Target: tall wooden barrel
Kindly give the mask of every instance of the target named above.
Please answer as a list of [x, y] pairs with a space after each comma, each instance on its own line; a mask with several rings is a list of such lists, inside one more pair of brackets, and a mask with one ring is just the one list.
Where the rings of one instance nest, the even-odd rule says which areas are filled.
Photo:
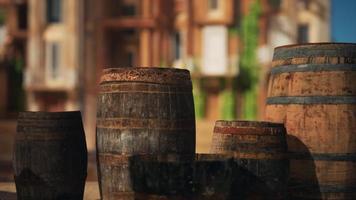
[[192, 93], [192, 87], [189, 70], [169, 68], [141, 68], [124, 68], [106, 69], [103, 73], [100, 84], [100, 91], [98, 96], [97, 125], [97, 151], [100, 186], [101, 195], [103, 199], [113, 199], [117, 198], [126, 199], [133, 199], [132, 183], [130, 178], [128, 156], [133, 155], [160, 154], [195, 155], [195, 124], [194, 107]]
[[82, 124], [81, 115], [79, 111], [71, 112], [58, 112], [54, 113], [44, 112], [23, 112], [19, 114], [18, 120], [17, 133], [15, 137], [15, 144], [13, 162], [17, 195], [19, 200], [38, 199], [38, 200], [59, 199], [63, 199], [76, 200], [83, 199], [83, 195], [87, 171], [87, 153], [84, 130]]
[[286, 131], [283, 124], [266, 122], [252, 121], [230, 121], [219, 120], [215, 124], [211, 149], [211, 153], [233, 154], [236, 162], [242, 168], [248, 173], [253, 175], [246, 180], [245, 189], [246, 193], [245, 198], [250, 199], [258, 198], [277, 199], [282, 199], [286, 197], [286, 186], [288, 178], [289, 163], [286, 154], [287, 150], [286, 135]]
[[334, 43], [310, 43], [312, 44], [292, 45], [275, 48], [269, 84], [266, 113], [266, 118], [272, 121], [285, 123], [288, 134], [288, 144], [291, 155], [291, 177], [289, 190], [291, 195], [296, 198], [327, 199], [356, 199], [356, 44]]

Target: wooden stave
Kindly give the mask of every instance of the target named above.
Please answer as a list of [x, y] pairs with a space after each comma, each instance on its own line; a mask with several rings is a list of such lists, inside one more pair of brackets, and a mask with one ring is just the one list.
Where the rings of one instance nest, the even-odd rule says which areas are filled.
[[[15, 141], [14, 156], [13, 160], [17, 193], [19, 199], [55, 199], [59, 198], [72, 199], [79, 199], [83, 198], [85, 181], [87, 174], [86, 170], [87, 166], [87, 153], [84, 130], [82, 124], [80, 111], [74, 111], [72, 112], [58, 112], [54, 113], [40, 112], [23, 112], [19, 113], [17, 133], [15, 137]], [[30, 158], [26, 155], [20, 156], [19, 152], [34, 152]], [[57, 159], [44, 149], [51, 150], [57, 154]], [[45, 163], [46, 160], [51, 162], [48, 167], [37, 163]], [[23, 137], [25, 134], [33, 136], [31, 138]], [[53, 138], [53, 133], [57, 136]], [[49, 135], [49, 139], [45, 138]], [[54, 130], [58, 127], [58, 130]]]
[[[188, 136], [180, 140], [179, 145], [172, 145], [173, 148], [168, 145], [157, 145], [163, 148], [148, 148], [137, 151], [133, 148], [128, 148], [120, 150], [117, 149], [110, 153], [121, 154], [126, 157], [137, 154], [173, 153], [182, 154], [195, 154], [195, 130], [194, 109], [190, 108], [185, 110], [181, 109], [169, 114], [167, 112], [163, 115], [159, 112], [155, 111], [148, 114], [148, 120], [144, 120], [139, 112], [134, 113], [116, 112], [120, 115], [110, 115], [110, 112], [102, 111], [99, 106], [98, 113], [98, 122], [111, 120], [113, 123], [101, 123], [97, 128], [97, 144], [102, 146], [98, 137], [98, 133], [109, 130], [111, 125], [115, 129], [112, 134], [125, 132], [126, 135], [135, 134], [145, 131], [149, 133], [141, 135], [142, 140], [153, 135], [159, 137], [163, 135], [168, 137], [161, 137], [162, 144], [172, 140], [172, 136], [176, 138]], [[189, 105], [193, 105], [191, 81], [190, 80], [189, 71], [176, 69], [172, 70], [168, 69], [158, 69], [162, 72], [167, 72], [169, 76], [179, 73], [181, 74], [172, 81], [163, 81], [166, 79], [157, 78], [156, 68], [135, 68], [132, 70], [139, 71], [143, 70], [154, 76], [129, 78], [120, 79], [120, 70], [113, 70], [117, 72], [115, 76], [106, 76], [101, 80], [98, 105], [103, 104], [99, 102], [102, 96], [114, 94], [116, 92], [121, 93], [117, 96], [133, 93], [137, 93], [152, 99], [163, 99], [163, 101], [172, 97], [178, 98], [181, 104]], [[101, 192], [105, 199], [110, 199], [111, 195], [116, 195], [132, 193], [132, 188], [127, 183], [128, 187], [119, 190], [117, 193], [105, 194]], [[123, 122], [128, 120], [138, 125], [137, 130], [132, 130], [119, 120]], [[99, 145], [97, 158], [100, 159], [100, 154], [105, 153]], [[153, 147], [157, 144], [156, 139], [153, 139], [150, 146]], [[98, 168], [99, 179], [101, 179], [100, 168], [99, 163]], [[100, 188], [110, 187], [113, 191], [116, 188], [109, 186], [101, 186]], [[178, 107], [177, 100], [173, 106]], [[115, 171], [115, 169], [109, 169], [110, 173]], [[184, 128], [180, 128], [182, 124], [186, 124]], [[111, 69], [103, 73], [110, 73]], [[158, 121], [155, 119], [163, 117]]]
[[347, 57], [352, 58], [356, 57], [356, 43], [310, 43], [306, 44], [288, 45], [275, 48], [273, 57], [273, 61], [282, 60], [287, 60], [293, 58], [305, 58], [310, 57], [309, 61], [316, 57]]
[[[236, 158], [234, 154], [223, 155], [221, 154], [212, 154], [206, 155], [196, 154], [195, 159], [191, 157], [183, 159], [172, 159], [172, 157], [166, 160], [162, 157], [159, 158], [155, 155], [147, 155], [133, 156], [130, 158], [134, 171], [139, 172], [136, 176], [141, 178], [146, 176], [140, 173], [144, 172], [154, 174], [149, 182], [155, 182], [159, 185], [153, 186], [157, 191], [151, 189], [148, 191], [136, 188], [135, 194], [143, 197], [155, 199], [236, 199], [248, 199], [263, 195], [264, 199], [275, 199], [279, 197], [279, 193], [268, 191], [268, 194], [265, 186], [256, 188], [256, 183], [262, 180], [256, 179], [255, 175], [245, 169], [246, 165], [255, 165], [259, 163], [251, 160], [247, 160]], [[158, 177], [172, 177], [177, 182], [182, 181], [187, 184], [181, 183], [182, 187], [178, 187], [178, 191], [172, 190], [167, 186], [162, 188]], [[222, 166], [223, 171], [228, 171], [230, 172], [213, 175], [217, 169], [216, 165]], [[208, 194], [204, 193], [204, 187], [215, 188], [214, 193]], [[144, 166], [145, 170], [137, 170], [137, 165]], [[216, 177], [208, 182], [204, 177]], [[168, 178], [163, 178], [162, 181], [166, 186]], [[178, 173], [183, 170], [186, 173]]]
[[[213, 139], [211, 151], [213, 153], [231, 153], [235, 152], [244, 153], [256, 153], [260, 152], [265, 153], [271, 153], [282, 154], [286, 152], [287, 146], [286, 147], [285, 133], [286, 131], [283, 125], [279, 123], [263, 122], [239, 121], [227, 121], [221, 120], [216, 122], [214, 129]], [[219, 148], [219, 150], [213, 148]]]
[[[262, 197], [269, 199], [284, 199], [286, 195], [286, 185], [289, 173], [288, 168], [289, 162], [286, 153], [287, 149], [285, 137], [286, 132], [283, 124], [278, 123], [264, 122], [234, 121], [226, 123], [222, 123], [220, 120], [215, 123], [215, 127], [225, 126], [226, 130], [218, 132], [216, 128], [214, 128], [213, 141], [211, 151], [211, 153], [218, 153], [228, 155], [233, 155], [238, 165], [256, 177], [259, 177], [260, 184], [266, 184], [266, 186], [262, 187], [253, 183], [246, 184], [250, 186], [253, 185], [259, 187], [262, 192], [251, 191], [249, 192], [257, 197]], [[271, 136], [275, 146], [272, 146], [273, 148], [265, 148], [271, 146], [271, 143], [266, 143], [264, 147], [260, 145], [261, 141]], [[258, 139], [252, 142], [248, 141], [238, 141], [245, 138], [244, 136], [253, 137], [257, 137]], [[226, 147], [226, 144], [236, 140], [231, 144]], [[254, 128], [254, 132], [248, 129]], [[233, 131], [229, 130], [232, 127], [234, 127]], [[238, 126], [237, 130], [234, 126]], [[276, 169], [274, 171], [270, 169]], [[221, 138], [225, 136], [222, 140]], [[247, 190], [251, 188], [246, 188]]]
[[[356, 93], [352, 83], [356, 76], [356, 58], [354, 54], [356, 48], [356, 44], [346, 44], [347, 48], [342, 44], [334, 44], [328, 47], [328, 44], [324, 44], [324, 48], [330, 48], [337, 46], [343, 50], [330, 51], [326, 54], [321, 54], [316, 51], [311, 56], [307, 50], [309, 58], [300, 54], [293, 58], [293, 56], [280, 57], [276, 56], [273, 62], [273, 66], [269, 85], [266, 112], [267, 120], [278, 122], [285, 122], [289, 133], [300, 138], [307, 145], [311, 152], [306, 152], [294, 146], [291, 139], [288, 143], [291, 153], [291, 162], [300, 167], [299, 169], [291, 169], [291, 193], [299, 198], [330, 199], [351, 199], [356, 196], [354, 191], [341, 189], [355, 184], [356, 179], [352, 178], [348, 180], [331, 176], [326, 177], [322, 174], [334, 174], [337, 170], [356, 171], [356, 165], [353, 164], [355, 156], [355, 151], [350, 146], [356, 147], [356, 141], [352, 142], [352, 138], [348, 137], [347, 132], [352, 133], [355, 129], [354, 125], [341, 130], [336, 130], [339, 139], [346, 140], [343, 142], [337, 141], [332, 135], [324, 134], [325, 137], [317, 136], [323, 138], [323, 143], [311, 143], [312, 137], [327, 132], [334, 132], [336, 126], [349, 123], [352, 124], [356, 119], [351, 117], [356, 109]], [[308, 179], [304, 177], [306, 175], [294, 175], [297, 170], [302, 170], [302, 165], [297, 163], [306, 162], [309, 160], [314, 165], [317, 172], [315, 175], [320, 184], [320, 188], [334, 188], [333, 191], [321, 189], [321, 192], [315, 192], [307, 198], [307, 188], [302, 185], [308, 185]], [[329, 88], [323, 85], [319, 88], [312, 88], [312, 90], [304, 85], [299, 90], [289, 87], [293, 84], [289, 80], [282, 82], [283, 78], [296, 77], [303, 81], [303, 75], [305, 75], [312, 81], [316, 83], [325, 81]], [[326, 122], [315, 127], [307, 134], [292, 124], [298, 124], [302, 120], [297, 116], [310, 116], [309, 119], [304, 119], [305, 125], [302, 124], [298, 126], [306, 127], [319, 120], [330, 119], [331, 125], [328, 127]], [[314, 122], [311, 113], [317, 110], [322, 110], [323, 115], [315, 117]], [[279, 89], [284, 87], [285, 90], [279, 90], [275, 91], [274, 82], [280, 84]], [[335, 145], [327, 146], [324, 144], [333, 144], [336, 143], [341, 143], [349, 145]], [[327, 78], [332, 77], [337, 81], [335, 85], [327, 84], [336, 81]], [[294, 190], [292, 187], [299, 184], [300, 189]], [[284, 51], [294, 51], [287, 46]], [[335, 117], [330, 117], [333, 113], [340, 113]], [[292, 116], [293, 112], [298, 112], [298, 115]], [[303, 157], [303, 154], [308, 154], [308, 157]], [[316, 46], [312, 48], [318, 49], [320, 47]], [[335, 163], [339, 163], [336, 168]]]
[[[130, 113], [126, 112], [124, 108], [120, 108], [121, 110], [115, 110], [114, 107], [119, 109], [119, 102], [116, 107], [115, 104], [103, 111], [99, 106], [97, 119], [98, 121], [97, 131], [108, 132], [108, 134], [113, 133], [113, 134], [122, 132], [129, 136], [130, 132], [141, 132], [150, 129], [151, 132], [157, 132], [157, 135], [171, 135], [177, 137], [181, 134], [191, 136], [182, 142], [188, 144], [183, 148], [188, 149], [187, 153], [196, 151], [195, 150], [195, 128], [194, 111], [193, 107], [189, 107], [185, 110], [179, 110], [175, 112], [167, 112], [169, 104], [163, 105], [163, 107], [167, 107], [164, 114], [160, 114], [153, 109], [148, 112], [147, 116], [142, 116], [142, 109], [137, 109]], [[171, 97], [164, 94], [160, 96], [156, 94], [148, 94], [147, 97], [151, 100], [159, 98], [161, 102], [167, 101], [167, 99], [175, 97], [180, 102], [176, 102], [172, 107], [178, 107], [178, 104], [191, 105], [192, 99], [191, 95], [186, 96], [181, 94], [174, 95]], [[103, 121], [108, 121], [110, 120], [115, 121], [110, 125], [100, 123]], [[126, 123], [132, 123], [129, 121], [132, 121], [134, 128], [132, 128], [121, 124]], [[117, 98], [113, 97], [111, 101], [121, 102], [119, 101], [121, 94]], [[135, 152], [116, 152], [118, 153], [131, 154], [129, 153], [135, 154]], [[98, 105], [104, 104], [104, 101], [99, 100]], [[103, 96], [108, 94], [99, 94], [99, 99]], [[135, 107], [134, 103], [133, 103], [127, 107]], [[138, 83], [133, 83], [134, 87]], [[126, 97], [130, 97], [129, 93]], [[149, 136], [153, 134], [145, 134]], [[181, 127], [183, 123], [185, 126]], [[100, 152], [101, 147], [99, 147]], [[161, 117], [161, 119], [157, 118]], [[119, 114], [112, 114], [117, 113]]]

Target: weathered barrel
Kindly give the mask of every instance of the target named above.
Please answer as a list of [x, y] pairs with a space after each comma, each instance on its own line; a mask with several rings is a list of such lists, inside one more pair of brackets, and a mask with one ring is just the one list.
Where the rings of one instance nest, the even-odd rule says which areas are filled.
[[215, 124], [211, 149], [211, 153], [233, 154], [236, 162], [247, 173], [254, 174], [246, 180], [245, 188], [246, 194], [245, 198], [250, 199], [258, 198], [277, 199], [281, 199], [286, 197], [286, 186], [288, 179], [289, 162], [286, 155], [287, 151], [286, 132], [283, 124], [266, 122], [252, 121], [230, 121], [219, 120]]
[[100, 91], [98, 96], [97, 125], [97, 144], [98, 170], [101, 194], [103, 199], [111, 199], [120, 198], [133, 199], [133, 194], [132, 185], [126, 161], [128, 156], [133, 155], [162, 154], [195, 155], [195, 125], [194, 106], [192, 94], [192, 87], [189, 70], [169, 68], [124, 68], [106, 69], [103, 73], [100, 84]]
[[15, 173], [15, 180], [18, 200], [33, 200], [63, 199], [76, 200], [83, 199], [83, 195], [87, 171], [87, 152], [85, 140], [85, 136], [80, 111], [74, 111], [72, 112], [57, 112], [53, 113], [47, 112], [25, 112], [19, 113], [13, 160], [13, 165]]
[[136, 193], [135, 199], [139, 199], [143, 200], [150, 199], [194, 199], [215, 200], [236, 199], [231, 197], [231, 192], [235, 190], [239, 190], [241, 187], [234, 187], [238, 185], [236, 179], [243, 185], [243, 178], [239, 172], [239, 168], [232, 156], [228, 156], [215, 154], [198, 154], [195, 156], [174, 156], [170, 155], [160, 156], [153, 155], [145, 156], [134, 156], [130, 158], [130, 168], [133, 180], [133, 187]]
[[356, 44], [338, 43], [314, 43], [308, 44], [283, 46], [275, 48], [268, 91], [266, 118], [272, 121], [285, 123], [288, 134], [288, 143], [291, 159], [291, 176], [289, 189], [292, 197], [299, 198], [322, 199], [356, 199]]

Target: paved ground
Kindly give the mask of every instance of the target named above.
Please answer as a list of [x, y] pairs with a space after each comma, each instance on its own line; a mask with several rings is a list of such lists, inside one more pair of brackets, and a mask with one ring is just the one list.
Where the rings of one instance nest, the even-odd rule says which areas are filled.
[[[12, 182], [0, 182], [0, 200], [16, 200], [16, 193], [15, 184]], [[96, 200], [100, 199], [98, 184], [97, 182], [87, 182], [85, 188], [84, 200]]]

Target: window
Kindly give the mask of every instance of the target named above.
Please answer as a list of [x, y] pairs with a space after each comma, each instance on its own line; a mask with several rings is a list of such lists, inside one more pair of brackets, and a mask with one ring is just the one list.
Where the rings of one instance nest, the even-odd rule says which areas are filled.
[[298, 36], [297, 41], [299, 43], [305, 43], [309, 42], [309, 26], [305, 24], [301, 25], [298, 25], [298, 34], [297, 38]]
[[134, 52], [130, 51], [127, 53], [128, 65], [130, 67], [136, 66], [135, 65], [135, 56]]
[[297, 4], [300, 9], [304, 10], [308, 10], [310, 5], [310, 0], [300, 0], [296, 3], [299, 3]]
[[50, 79], [58, 79], [60, 74], [60, 46], [58, 43], [52, 42], [53, 43], [49, 43], [47, 48], [47, 68], [49, 71], [48, 76], [50, 76]]
[[122, 4], [121, 10], [122, 16], [135, 16], [136, 14], [136, 5], [132, 4], [124, 4], [123, 6]]
[[120, 10], [120, 15], [123, 16], [129, 17], [136, 16], [138, 11], [140, 1], [138, 0], [121, 0], [121, 2], [116, 0], [111, 0], [116, 3], [119, 2]]
[[202, 74], [207, 75], [215, 75], [213, 76], [222, 75], [226, 75], [227, 71], [228, 63], [228, 39], [227, 34], [228, 36], [227, 27], [224, 25], [209, 25], [203, 27], [202, 32]]
[[272, 9], [276, 9], [274, 10], [280, 9], [281, 4], [281, 0], [269, 0], [268, 2]]
[[27, 18], [28, 8], [27, 4], [21, 4], [17, 6], [17, 16], [18, 16], [17, 20], [18, 28], [21, 30], [26, 30], [27, 28], [28, 23]]
[[61, 21], [62, 13], [61, 15], [62, 10], [61, 5], [62, 7], [62, 1], [60, 0], [47, 0], [47, 22], [52, 23], [57, 23]]
[[0, 8], [0, 26], [3, 26], [5, 23], [5, 19], [6, 13], [5, 8]]
[[209, 10], [217, 10], [219, 7], [219, 0], [208, 0], [208, 4]]
[[181, 37], [179, 32], [175, 32], [173, 35], [173, 46], [174, 58], [175, 60], [179, 60], [181, 57]]

